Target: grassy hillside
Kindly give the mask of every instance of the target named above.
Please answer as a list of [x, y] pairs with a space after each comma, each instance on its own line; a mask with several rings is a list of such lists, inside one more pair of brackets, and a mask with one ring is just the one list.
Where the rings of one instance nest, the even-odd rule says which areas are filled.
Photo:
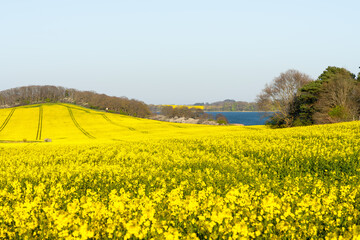
[[360, 235], [360, 122], [284, 129], [268, 129], [264, 127], [217, 126], [204, 126], [166, 123], [93, 111], [71, 105], [37, 105], [32, 107], [1, 110], [1, 139], [17, 140], [25, 138], [34, 140], [49, 137], [55, 140], [51, 143], [0, 143], [0, 239], [322, 239], [359, 239]]

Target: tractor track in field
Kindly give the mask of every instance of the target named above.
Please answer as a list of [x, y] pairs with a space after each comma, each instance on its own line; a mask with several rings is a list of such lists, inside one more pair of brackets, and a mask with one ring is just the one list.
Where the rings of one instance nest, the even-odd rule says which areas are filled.
[[110, 119], [104, 114], [101, 114], [105, 120], [112, 124], [116, 126], [128, 128], [130, 131], [136, 131], [136, 129], [131, 127], [125, 126], [114, 122]]
[[97, 139], [96, 138], [80, 126], [78, 122], [76, 120], [73, 113], [71, 108], [69, 107], [67, 107], [69, 114], [73, 122], [78, 129], [85, 135], [89, 138], [93, 139]]
[[10, 120], [13, 115], [14, 111], [15, 113], [15, 108], [14, 110], [13, 108], [3, 123], [0, 128], [0, 132], [4, 129]]
[[39, 115], [38, 126], [36, 140], [40, 140], [41, 138], [42, 132], [43, 116], [43, 107], [41, 106], [39, 106]]
[[[126, 128], [131, 131], [138, 131], [135, 128], [126, 126], [126, 125], [119, 124], [114, 122], [110, 119], [103, 113], [93, 113], [89, 111], [91, 110], [83, 109], [71, 106], [67, 106], [64, 104], [58, 104], [65, 107], [69, 109], [72, 109], [81, 111], [85, 112], [89, 114], [100, 115], [107, 121], [113, 125], [120, 127]], [[77, 125], [78, 126], [76, 122], [75, 125]], [[81, 131], [83, 132], [82, 129]], [[86, 132], [85, 129], [84, 131]], [[86, 135], [85, 132], [84, 134]]]

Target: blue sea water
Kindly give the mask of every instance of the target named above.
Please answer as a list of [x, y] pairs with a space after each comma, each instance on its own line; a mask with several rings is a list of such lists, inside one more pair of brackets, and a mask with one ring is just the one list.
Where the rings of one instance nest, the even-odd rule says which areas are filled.
[[217, 114], [220, 113], [226, 117], [231, 124], [244, 124], [245, 126], [256, 125], [265, 125], [266, 120], [270, 117], [269, 116], [265, 117], [264, 114], [266, 113], [262, 112], [205, 112], [212, 115], [213, 115], [214, 119]]

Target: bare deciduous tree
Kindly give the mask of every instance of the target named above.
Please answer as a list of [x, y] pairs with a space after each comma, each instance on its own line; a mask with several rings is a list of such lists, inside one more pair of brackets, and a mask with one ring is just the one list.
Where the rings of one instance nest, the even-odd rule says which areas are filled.
[[283, 121], [286, 126], [290, 126], [293, 120], [290, 116], [290, 112], [295, 98], [298, 94], [298, 90], [303, 86], [313, 80], [309, 76], [296, 70], [292, 69], [280, 74], [280, 76], [276, 77], [271, 84], [267, 84], [260, 94], [258, 95], [257, 100], [258, 107], [262, 110], [267, 111], [274, 111], [273, 118], [280, 119]]
[[73, 89], [67, 89], [63, 87], [51, 86], [27, 86], [0, 91], [0, 108], [39, 103], [50, 102], [59, 102], [74, 103], [83, 106], [102, 110], [109, 109], [109, 111], [140, 117], [145, 117], [151, 114], [151, 113], [148, 107], [145, 103], [132, 99], [130, 100], [124, 97], [111, 97], [104, 94], [99, 94], [95, 92], [87, 91], [80, 91]]

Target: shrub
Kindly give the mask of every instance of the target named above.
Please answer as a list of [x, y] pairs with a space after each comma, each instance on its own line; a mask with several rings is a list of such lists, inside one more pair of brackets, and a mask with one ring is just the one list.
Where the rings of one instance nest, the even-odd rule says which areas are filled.
[[217, 123], [221, 125], [225, 125], [229, 123], [227, 118], [222, 114], [217, 114], [215, 118]]

